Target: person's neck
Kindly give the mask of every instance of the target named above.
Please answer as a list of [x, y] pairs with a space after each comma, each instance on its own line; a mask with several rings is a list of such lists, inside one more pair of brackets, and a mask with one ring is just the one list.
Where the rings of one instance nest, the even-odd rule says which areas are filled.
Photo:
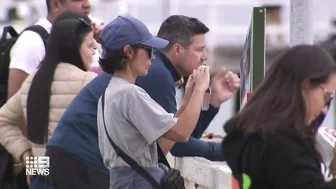
[[135, 84], [135, 83], [137, 76], [132, 75], [131, 72], [123, 71], [116, 71], [113, 75], [113, 77], [117, 77], [127, 80], [129, 83], [134, 84]]
[[177, 64], [178, 64], [176, 60], [175, 62], [175, 60], [170, 52], [169, 52], [159, 51], [166, 56], [172, 65], [180, 76], [184, 75], [179, 71]]
[[49, 15], [48, 13], [47, 20], [52, 24], [55, 22], [56, 18], [56, 16], [50, 13]]

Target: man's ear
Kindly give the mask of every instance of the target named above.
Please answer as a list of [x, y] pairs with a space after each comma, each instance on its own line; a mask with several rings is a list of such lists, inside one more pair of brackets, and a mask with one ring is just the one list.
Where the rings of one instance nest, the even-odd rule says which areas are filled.
[[58, 0], [50, 0], [50, 7], [52, 12], [60, 12], [62, 7], [62, 5], [60, 1]]
[[180, 55], [183, 51], [183, 48], [180, 44], [176, 43], [175, 43], [172, 48], [173, 51], [175, 56], [176, 56]]

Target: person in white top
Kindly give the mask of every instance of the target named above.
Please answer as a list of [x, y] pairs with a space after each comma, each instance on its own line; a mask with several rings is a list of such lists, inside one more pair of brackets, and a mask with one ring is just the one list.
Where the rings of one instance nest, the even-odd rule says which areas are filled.
[[[8, 99], [16, 93], [20, 89], [21, 85], [28, 75], [33, 73], [37, 70], [40, 63], [45, 55], [45, 47], [42, 38], [36, 32], [30, 31], [24, 31], [13, 46], [10, 52], [10, 66], [8, 86]], [[48, 14], [46, 18], [40, 20], [35, 24], [42, 26], [49, 34], [53, 23], [57, 17], [57, 16], [66, 11], [71, 11], [85, 14], [89, 16], [91, 5], [89, 0], [47, 0], [46, 2], [48, 10]], [[99, 54], [97, 51], [93, 61], [94, 66], [98, 66]], [[94, 26], [97, 27], [102, 25], [102, 23], [95, 23]], [[93, 30], [96, 32], [100, 32], [100, 28]]]

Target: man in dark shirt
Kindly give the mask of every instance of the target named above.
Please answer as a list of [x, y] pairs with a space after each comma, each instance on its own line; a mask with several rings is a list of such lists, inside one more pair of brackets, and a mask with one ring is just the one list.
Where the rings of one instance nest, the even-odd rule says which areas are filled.
[[[162, 25], [158, 35], [170, 41], [169, 45], [166, 49], [154, 51], [155, 58], [147, 75], [137, 79], [136, 85], [140, 86], [146, 90], [148, 94], [168, 112], [173, 113], [177, 111], [175, 95], [175, 81], [179, 80], [182, 76], [189, 76], [207, 57], [205, 50], [205, 35], [209, 30], [206, 26], [197, 19], [179, 15], [169, 17]], [[77, 95], [64, 114], [48, 143], [48, 147], [55, 147], [67, 153], [80, 162], [87, 166], [103, 172], [108, 173], [105, 167], [99, 151], [98, 143], [97, 122], [97, 106], [99, 97], [102, 95], [112, 76], [102, 73], [91, 82]], [[171, 151], [174, 156], [198, 156], [217, 161], [224, 160], [221, 150], [221, 144], [213, 142], [205, 142], [199, 139], [209, 124], [217, 113], [221, 103], [232, 97], [238, 90], [240, 81], [237, 75], [230, 72], [221, 71], [218, 75], [213, 78], [211, 85], [210, 106], [208, 111], [202, 111], [199, 121], [192, 136], [188, 143], [176, 143]]]
[[[163, 64], [171, 73], [171, 77], [165, 81], [161, 77], [159, 81], [153, 79], [154, 74], [159, 74], [159, 72], [151, 72], [145, 77], [138, 81], [139, 86], [143, 87], [150, 95], [154, 99], [170, 113], [176, 113], [175, 91], [173, 82], [177, 81], [182, 77], [190, 75], [194, 69], [201, 65], [208, 58], [205, 50], [206, 44], [205, 35], [209, 30], [204, 24], [195, 18], [179, 15], [173, 15], [166, 19], [161, 26], [158, 32], [158, 36], [169, 41], [169, 45], [155, 54], [156, 58], [152, 64]], [[212, 80], [211, 85], [210, 103], [209, 110], [202, 112], [198, 123], [188, 143], [176, 143], [171, 151], [172, 155], [177, 156], [200, 156], [215, 161], [219, 161], [224, 160], [222, 156], [219, 143], [209, 141], [207, 142], [200, 140], [200, 138], [218, 111], [221, 104], [232, 97], [237, 91], [240, 85], [240, 81], [237, 75], [232, 73], [221, 70], [217, 76]], [[148, 92], [149, 83], [155, 86], [155, 91]], [[164, 93], [164, 97], [158, 97]]]

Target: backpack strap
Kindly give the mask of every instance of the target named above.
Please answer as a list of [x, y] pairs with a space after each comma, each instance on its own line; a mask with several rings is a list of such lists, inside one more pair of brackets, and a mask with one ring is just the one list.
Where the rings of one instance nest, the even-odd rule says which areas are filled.
[[12, 26], [8, 26], [4, 27], [2, 35], [0, 40], [1, 42], [6, 40], [7, 38], [7, 34], [11, 34], [9, 35], [13, 38], [14, 37], [18, 37], [19, 35], [16, 31]]
[[46, 29], [39, 25], [32, 25], [28, 27], [21, 32], [21, 33], [25, 31], [32, 31], [38, 33], [42, 39], [45, 47], [46, 49], [47, 38], [48, 40], [49, 34], [47, 30], [46, 32]]
[[171, 169], [169, 162], [167, 160], [165, 155], [160, 146], [158, 142], [157, 143], [158, 158], [159, 163], [163, 163], [165, 165], [170, 169]]

